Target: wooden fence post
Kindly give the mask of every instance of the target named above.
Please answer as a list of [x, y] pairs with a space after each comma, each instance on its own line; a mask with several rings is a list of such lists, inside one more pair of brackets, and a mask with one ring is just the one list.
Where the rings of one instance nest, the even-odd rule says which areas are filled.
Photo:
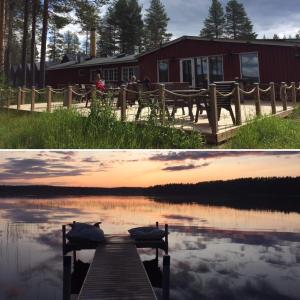
[[297, 98], [296, 83], [294, 82], [291, 83], [292, 87], [292, 105], [295, 106], [296, 106], [297, 102]]
[[20, 110], [22, 102], [22, 89], [20, 86], [18, 89], [18, 94], [17, 105], [17, 109]]
[[165, 84], [160, 84], [159, 87], [159, 97], [161, 112], [161, 122], [163, 126], [165, 123], [165, 115], [166, 111], [164, 110], [166, 110], [165, 103]]
[[272, 114], [276, 114], [276, 99], [275, 84], [276, 83], [272, 82], [270, 84], [271, 91], [270, 89], [270, 98], [272, 110]]
[[24, 105], [25, 103], [26, 93], [25, 88], [26, 90], [26, 86], [23, 86], [22, 89], [21, 104]]
[[210, 103], [209, 104], [210, 108], [209, 117], [208, 115], [209, 120], [212, 130], [212, 134], [217, 134], [218, 132], [218, 118], [217, 97], [217, 93], [216, 84], [211, 84], [209, 85], [210, 99]]
[[47, 108], [47, 112], [51, 112], [51, 108], [52, 96], [52, 92], [51, 88], [52, 90], [51, 86], [47, 86], [46, 89], [46, 94]]
[[7, 103], [7, 108], [9, 108], [11, 103], [12, 94], [12, 90], [10, 86], [8, 90]]
[[31, 92], [31, 111], [33, 112], [35, 110], [35, 106], [36, 92], [35, 88], [33, 85]]
[[126, 121], [126, 110], [127, 106], [126, 91], [126, 86], [124, 85], [121, 86], [120, 95], [121, 112], [121, 121], [124, 122]]
[[255, 100], [256, 114], [257, 116], [261, 116], [262, 115], [261, 110], [261, 105], [260, 88], [259, 83], [255, 83], [254, 86], [255, 84]]
[[280, 91], [281, 99], [283, 107], [283, 110], [286, 111], [287, 109], [287, 92], [286, 88], [287, 86], [285, 82], [282, 82], [281, 84]]
[[72, 86], [68, 86], [67, 91], [67, 107], [69, 110], [72, 106], [73, 95]]
[[235, 83], [235, 109], [236, 121], [236, 125], [242, 125], [241, 105], [241, 98], [240, 89], [240, 85], [239, 83]]

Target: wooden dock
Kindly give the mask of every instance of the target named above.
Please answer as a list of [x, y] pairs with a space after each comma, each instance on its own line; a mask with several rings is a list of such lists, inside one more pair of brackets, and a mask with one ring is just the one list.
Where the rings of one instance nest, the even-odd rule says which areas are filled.
[[133, 300], [137, 299], [142, 300], [151, 300], [156, 299], [156, 297], [147, 274], [141, 261], [134, 242], [129, 237], [126, 236], [122, 237], [111, 237], [107, 243], [97, 247], [94, 258], [91, 264], [88, 272], [79, 295], [78, 299], [83, 300], [106, 300], [129, 299]]
[[[63, 300], [75, 299], [72, 297], [79, 295], [76, 299], [87, 300], [115, 300], [119, 299], [136, 300], [155, 300], [156, 296], [153, 290], [153, 286], [163, 289], [163, 300], [169, 300], [170, 282], [170, 257], [168, 254], [168, 237], [169, 231], [168, 224], [165, 224], [165, 237], [158, 240], [134, 240], [128, 235], [105, 235], [105, 242], [101, 243], [95, 243], [79, 242], [75, 243], [67, 242], [66, 233], [66, 229], [67, 225], [62, 225], [62, 241], [63, 263]], [[96, 249], [94, 257], [87, 271], [84, 275], [84, 280], [80, 282], [76, 281], [72, 283], [72, 276], [78, 280], [78, 271], [74, 276], [76, 264], [76, 252], [85, 249]], [[162, 275], [149, 271], [141, 260], [137, 251], [138, 248], [146, 248], [155, 250], [155, 259], [151, 261], [155, 263], [155, 267], [160, 274], [158, 262], [159, 249], [163, 250], [163, 268]], [[71, 256], [67, 255], [69, 252], [73, 252], [73, 275], [71, 274], [72, 268]], [[156, 228], [159, 228], [159, 223], [156, 221]]]

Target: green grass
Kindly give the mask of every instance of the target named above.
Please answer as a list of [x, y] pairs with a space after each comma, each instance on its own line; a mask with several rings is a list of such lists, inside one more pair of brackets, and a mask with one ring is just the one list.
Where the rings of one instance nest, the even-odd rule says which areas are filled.
[[266, 117], [257, 119], [240, 129], [234, 138], [225, 144], [225, 148], [240, 149], [300, 149], [300, 109], [298, 108], [287, 118], [285, 119], [277, 117]]
[[81, 116], [78, 112], [71, 110], [58, 110], [53, 113], [25, 113], [4, 111], [0, 112], [0, 148], [5, 149], [114, 149], [141, 149], [152, 148], [169, 149], [173, 148], [184, 149], [190, 148], [193, 149], [203, 147], [204, 143], [199, 133], [193, 132], [188, 133], [180, 130], [169, 127], [162, 128], [153, 121], [149, 121], [144, 124], [123, 123], [117, 120], [110, 107], [97, 105], [91, 109], [90, 115], [86, 118]]

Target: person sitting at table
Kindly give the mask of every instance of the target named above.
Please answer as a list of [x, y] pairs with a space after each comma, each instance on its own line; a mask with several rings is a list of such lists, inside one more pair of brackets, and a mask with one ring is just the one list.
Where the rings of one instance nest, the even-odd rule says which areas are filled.
[[102, 80], [101, 74], [99, 71], [96, 76], [96, 80], [95, 85], [96, 85], [96, 89], [104, 93], [105, 93], [107, 89], [105, 84], [104, 80]]
[[129, 85], [132, 84], [136, 84], [137, 83], [137, 79], [135, 75], [134, 75], [132, 76], [131, 76], [128, 83]]
[[151, 82], [149, 78], [149, 77], [146, 76], [142, 82], [141, 82], [143, 86], [143, 89], [146, 91], [150, 91], [151, 86]]

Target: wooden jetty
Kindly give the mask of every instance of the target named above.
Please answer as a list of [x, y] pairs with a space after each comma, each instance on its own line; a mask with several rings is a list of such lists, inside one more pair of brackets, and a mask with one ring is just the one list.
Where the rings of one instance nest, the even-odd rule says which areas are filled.
[[[73, 264], [76, 264], [76, 251], [86, 249], [96, 249], [94, 257], [91, 263], [84, 281], [78, 296], [78, 300], [115, 300], [119, 299], [146, 300], [155, 300], [156, 297], [146, 270], [137, 252], [137, 248], [149, 248], [156, 249], [156, 261], [158, 267], [158, 249], [162, 249], [165, 254], [163, 257], [163, 289], [164, 299], [169, 299], [169, 282], [170, 260], [168, 253], [168, 225], [165, 226], [166, 235], [164, 239], [153, 241], [136, 241], [127, 235], [105, 235], [105, 242], [100, 244], [75, 244], [66, 241], [66, 226], [63, 224], [63, 244], [64, 266], [64, 300], [71, 299], [71, 257], [66, 255], [69, 252], [73, 252]], [[157, 221], [156, 226], [159, 226]]]
[[142, 263], [137, 252], [134, 242], [129, 237], [124, 237], [119, 239], [119, 242], [108, 243], [105, 245], [97, 247], [94, 258], [92, 262], [85, 280], [80, 293], [78, 299], [82, 300], [107, 299], [137, 299], [150, 300], [157, 299]]

